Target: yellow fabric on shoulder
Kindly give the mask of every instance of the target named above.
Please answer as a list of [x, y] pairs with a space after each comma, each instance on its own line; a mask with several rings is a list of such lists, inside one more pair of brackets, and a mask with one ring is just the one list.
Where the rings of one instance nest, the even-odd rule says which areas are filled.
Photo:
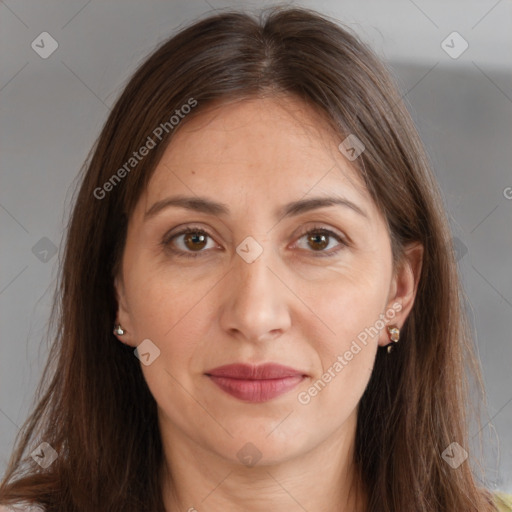
[[500, 512], [512, 512], [512, 495], [501, 492], [493, 492], [494, 496], [496, 505]]

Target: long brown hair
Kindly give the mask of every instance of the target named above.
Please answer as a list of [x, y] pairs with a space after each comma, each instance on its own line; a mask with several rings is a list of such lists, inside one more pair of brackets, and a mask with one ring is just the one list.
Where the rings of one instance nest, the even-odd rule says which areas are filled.
[[[59, 320], [34, 410], [20, 432], [0, 490], [0, 502], [31, 501], [45, 506], [48, 512], [123, 511], [164, 511], [159, 478], [162, 456], [156, 406], [132, 349], [118, 342], [112, 332], [117, 306], [113, 283], [123, 251], [128, 219], [172, 136], [181, 126], [211, 103], [276, 94], [294, 95], [319, 110], [342, 139], [354, 133], [367, 149], [353, 163], [363, 177], [371, 195], [388, 222], [395, 263], [399, 261], [406, 243], [420, 241], [424, 247], [424, 259], [415, 304], [402, 330], [400, 343], [390, 355], [379, 349], [371, 379], [359, 405], [355, 455], [368, 498], [368, 512], [494, 511], [489, 491], [478, 486], [468, 460], [454, 470], [440, 455], [453, 441], [468, 448], [467, 417], [469, 400], [467, 375], [474, 375], [481, 389], [481, 381], [464, 312], [464, 304], [443, 203], [419, 137], [388, 70], [356, 36], [333, 20], [307, 9], [274, 7], [255, 16], [237, 11], [225, 11], [201, 19], [160, 45], [134, 74], [114, 106], [80, 176], [81, 183], [69, 225], [53, 316]], [[58, 458], [46, 470], [39, 467], [28, 454], [44, 440], [58, 452]], [[150, 136], [156, 144], [142, 160], [126, 164]], [[169, 121], [176, 111], [195, 103], [176, 125]]]

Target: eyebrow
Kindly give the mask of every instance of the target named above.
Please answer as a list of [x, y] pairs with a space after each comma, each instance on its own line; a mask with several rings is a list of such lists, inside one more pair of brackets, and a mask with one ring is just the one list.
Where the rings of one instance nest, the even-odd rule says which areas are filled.
[[[189, 210], [217, 216], [229, 216], [230, 212], [229, 207], [225, 204], [214, 201], [205, 197], [196, 197], [178, 195], [158, 201], [152, 205], [144, 215], [144, 222], [153, 217], [163, 210], [169, 207], [177, 207]], [[360, 207], [354, 203], [342, 197], [313, 197], [299, 200], [289, 203], [278, 209], [275, 213], [276, 218], [280, 219], [286, 217], [296, 216], [306, 212], [321, 208], [339, 205], [349, 208], [368, 219], [367, 213]]]

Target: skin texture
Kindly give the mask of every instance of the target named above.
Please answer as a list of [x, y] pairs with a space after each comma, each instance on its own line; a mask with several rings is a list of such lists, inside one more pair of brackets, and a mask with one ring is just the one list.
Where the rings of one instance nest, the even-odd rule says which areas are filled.
[[[356, 171], [338, 149], [339, 139], [316, 112], [293, 97], [243, 100], [210, 108], [181, 126], [166, 151], [130, 219], [120, 275], [115, 280], [119, 306], [117, 318], [127, 333], [118, 340], [135, 347], [148, 338], [160, 349], [160, 356], [141, 370], [156, 401], [166, 463], [161, 472], [167, 511], [274, 510], [363, 511], [364, 495], [356, 498], [357, 474], [352, 463], [358, 403], [369, 380], [378, 346], [391, 343], [386, 327], [367, 341], [340, 372], [332, 370], [337, 357], [346, 353], [361, 332], [370, 327], [395, 304], [395, 315], [387, 325], [402, 326], [414, 302], [423, 249], [418, 245], [409, 247], [403, 265], [393, 272], [390, 240], [385, 223]], [[204, 374], [206, 370], [234, 362], [276, 362], [299, 369], [308, 376], [293, 390], [264, 403], [247, 403], [225, 393]], [[158, 201], [179, 194], [205, 197], [228, 205], [231, 214], [219, 216], [168, 206], [144, 222], [144, 214]], [[344, 197], [363, 209], [366, 217], [341, 204], [314, 210], [292, 217], [276, 218], [275, 210], [294, 200], [329, 195]], [[190, 224], [209, 233], [206, 243], [177, 236], [164, 247], [161, 241]], [[248, 235], [255, 239], [264, 252], [249, 264], [235, 250]], [[297, 399], [330, 369], [331, 380], [306, 405]], [[349, 245], [343, 245], [332, 235], [315, 243], [306, 233], [315, 228], [330, 229]], [[246, 443], [253, 443], [261, 457], [252, 468], [237, 456], [250, 452]], [[179, 257], [168, 248], [190, 254], [201, 253], [197, 258]]]

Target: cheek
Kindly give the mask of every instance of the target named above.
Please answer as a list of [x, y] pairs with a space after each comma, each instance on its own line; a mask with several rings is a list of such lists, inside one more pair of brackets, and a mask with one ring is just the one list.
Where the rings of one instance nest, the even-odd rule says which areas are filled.
[[317, 411], [319, 415], [327, 414], [334, 403], [339, 404], [339, 412], [342, 416], [355, 407], [363, 394], [372, 372], [380, 333], [383, 325], [381, 318], [386, 301], [389, 284], [387, 272], [377, 265], [367, 265], [359, 270], [353, 268], [338, 272], [335, 279], [321, 285], [309, 286], [308, 303], [314, 304], [313, 315], [309, 315], [307, 320], [303, 320], [302, 328], [309, 339], [318, 362], [319, 371], [314, 377], [299, 402], [303, 404], [312, 402], [322, 406]]
[[[136, 333], [139, 340], [147, 338], [153, 341], [160, 351], [160, 356], [149, 366], [141, 366], [148, 387], [160, 407], [168, 412], [177, 407], [181, 415], [187, 417], [199, 416], [197, 406], [185, 390], [192, 390], [197, 376], [201, 373], [204, 356], [204, 340], [212, 337], [207, 333], [213, 322], [206, 309], [208, 300], [197, 293], [197, 288], [189, 285], [179, 279], [163, 279], [161, 274], [152, 276], [145, 273], [145, 279], [141, 279], [139, 283], [133, 282], [133, 286], [138, 286], [137, 293], [132, 295], [131, 311]], [[180, 418], [174, 418], [178, 424]]]
[[184, 275], [175, 269], [173, 273], [168, 270], [164, 270], [145, 263], [141, 259], [125, 266], [127, 298], [129, 296], [129, 304], [130, 316], [135, 329], [140, 336], [147, 336], [151, 334], [159, 339], [165, 338], [166, 334], [175, 330], [199, 300], [197, 287], [184, 279]]
[[309, 385], [300, 390], [296, 398], [299, 417], [306, 418], [315, 425], [323, 425], [327, 430], [336, 429], [345, 422], [355, 411], [368, 384], [371, 374], [375, 357], [375, 347], [361, 347], [361, 352], [356, 353], [350, 361], [344, 360], [344, 356], [340, 354], [341, 358], [330, 361], [324, 368], [324, 373], [317, 378], [310, 381]]
[[328, 352], [332, 353], [347, 349], [351, 339], [356, 337], [367, 328], [371, 328], [379, 319], [379, 315], [383, 313], [389, 291], [391, 268], [369, 259], [366, 262], [362, 260], [357, 265], [338, 267], [328, 274], [324, 273], [323, 278], [312, 281], [304, 282], [297, 292], [311, 308], [313, 315], [308, 315], [305, 319], [305, 327], [309, 326], [312, 335], [314, 324], [321, 329], [321, 333], [325, 341], [324, 345]]
[[345, 420], [357, 406], [371, 377], [377, 350], [380, 330], [379, 316], [382, 311], [383, 293], [372, 293], [368, 290], [351, 293], [352, 289], [347, 287], [344, 292], [337, 292], [336, 300], [326, 301], [320, 312], [322, 304], [318, 302], [318, 310], [325, 322], [333, 332], [322, 329], [323, 335], [311, 328], [308, 333], [312, 348], [311, 356], [316, 358], [318, 371], [313, 374], [308, 384], [296, 398], [300, 406], [307, 406], [306, 413], [322, 419], [327, 424], [336, 424]]
[[215, 324], [216, 312], [211, 296], [211, 284], [205, 280], [195, 283], [189, 279], [185, 273], [156, 271], [146, 272], [132, 268], [133, 278], [130, 282], [131, 292], [130, 312], [134, 330], [139, 341], [149, 337], [160, 349], [161, 357], [160, 362], [165, 362], [165, 368], [174, 375], [180, 375], [180, 379], [187, 378], [184, 374], [188, 371], [194, 371], [195, 367], [204, 359], [204, 348], [215, 335], [210, 331]]

